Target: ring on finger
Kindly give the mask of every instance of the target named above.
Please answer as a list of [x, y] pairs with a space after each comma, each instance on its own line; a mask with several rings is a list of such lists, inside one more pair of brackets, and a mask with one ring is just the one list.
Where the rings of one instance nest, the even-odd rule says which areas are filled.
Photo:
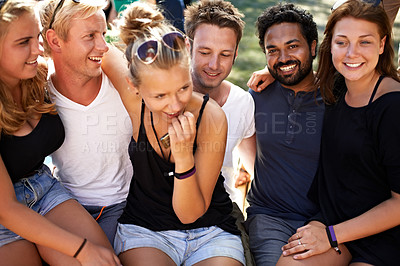
[[295, 235], [297, 235], [297, 239], [300, 239], [300, 237], [298, 233]]
[[298, 245], [303, 245], [300, 239], [298, 239]]

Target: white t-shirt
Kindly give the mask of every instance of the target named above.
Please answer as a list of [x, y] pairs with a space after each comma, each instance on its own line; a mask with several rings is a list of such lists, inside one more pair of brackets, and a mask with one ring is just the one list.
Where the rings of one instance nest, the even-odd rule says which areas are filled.
[[65, 131], [65, 140], [62, 146], [51, 155], [53, 163], [56, 167], [56, 175], [77, 200], [83, 205], [106, 206], [122, 202], [126, 199], [133, 170], [128, 153], [128, 147], [132, 134], [132, 125], [128, 114], [125, 109], [118, 93], [107, 76], [103, 72], [101, 88], [96, 98], [87, 106], [76, 103], [65, 97], [56, 90], [50, 78], [48, 84], [52, 99], [55, 103], [59, 115], [64, 125]]
[[242, 203], [243, 196], [240, 190], [235, 187], [234, 173], [237, 168], [237, 161], [234, 160], [232, 152], [236, 146], [238, 146], [243, 139], [251, 137], [255, 132], [254, 112], [255, 106], [253, 99], [250, 94], [234, 84], [231, 84], [231, 88], [227, 99], [222, 108], [226, 115], [228, 124], [228, 128], [227, 141], [225, 155], [222, 169], [222, 173], [225, 178], [224, 186], [226, 190], [229, 194], [232, 201], [237, 203], [239, 207], [243, 207], [243, 201]]

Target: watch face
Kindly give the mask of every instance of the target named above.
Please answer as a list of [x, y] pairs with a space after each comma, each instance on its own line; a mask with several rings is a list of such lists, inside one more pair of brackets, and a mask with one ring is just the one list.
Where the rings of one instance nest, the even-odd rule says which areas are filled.
[[170, 138], [168, 133], [165, 134], [165, 135], [160, 138], [160, 140], [162, 144], [166, 149], [170, 147]]

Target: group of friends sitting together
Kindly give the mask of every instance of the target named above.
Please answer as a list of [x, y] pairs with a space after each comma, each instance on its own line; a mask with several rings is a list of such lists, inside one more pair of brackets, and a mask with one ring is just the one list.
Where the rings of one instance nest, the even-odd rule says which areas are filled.
[[[139, 1], [128, 5], [117, 21], [120, 43], [114, 45], [106, 42], [107, 27], [102, 0], [0, 0], [0, 265], [7, 265], [354, 265], [398, 265], [400, 245], [400, 124], [396, 122], [400, 114], [400, 79], [395, 65], [392, 30], [393, 23], [381, 3], [359, 0], [342, 1], [333, 7], [327, 21], [322, 42], [318, 42], [317, 25], [309, 12], [291, 3], [280, 3], [266, 8], [256, 21], [256, 33], [266, 60], [265, 69], [254, 72], [248, 82], [248, 88], [241, 88], [226, 80], [234, 65], [245, 25], [242, 13], [227, 0], [203, 0], [194, 2], [185, 9], [184, 33], [172, 26], [156, 6]], [[250, 183], [247, 195], [248, 207], [243, 209], [243, 196], [238, 186]], [[234, 149], [249, 175], [238, 175]], [[54, 170], [44, 164], [46, 156], [51, 156]]]

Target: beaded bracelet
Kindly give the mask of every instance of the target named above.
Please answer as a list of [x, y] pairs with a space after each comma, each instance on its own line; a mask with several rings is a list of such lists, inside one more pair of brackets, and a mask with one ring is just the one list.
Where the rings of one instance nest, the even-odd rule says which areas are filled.
[[177, 173], [175, 172], [174, 176], [178, 179], [183, 180], [181, 179], [185, 179], [195, 174], [196, 171], [195, 164], [192, 168], [187, 171], [183, 173]]
[[326, 230], [331, 247], [334, 248], [335, 251], [338, 252], [339, 256], [341, 254], [341, 250], [339, 249], [335, 233], [333, 227], [334, 226], [328, 226], [327, 225]]
[[85, 245], [87, 241], [87, 239], [85, 238], [80, 246], [76, 252], [73, 256], [75, 259], [77, 257]]

